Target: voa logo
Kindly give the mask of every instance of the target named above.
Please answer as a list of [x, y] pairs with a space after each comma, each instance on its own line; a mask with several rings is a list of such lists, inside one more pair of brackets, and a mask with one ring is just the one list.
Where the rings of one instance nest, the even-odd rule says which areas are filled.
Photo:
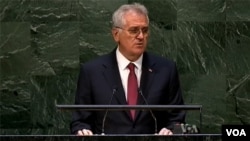
[[246, 133], [244, 129], [226, 129], [226, 132], [228, 136], [246, 136]]

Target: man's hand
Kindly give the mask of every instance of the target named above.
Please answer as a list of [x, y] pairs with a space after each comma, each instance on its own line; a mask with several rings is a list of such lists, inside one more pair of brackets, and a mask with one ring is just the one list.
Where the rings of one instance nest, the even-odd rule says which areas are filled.
[[86, 136], [84, 135], [89, 136], [93, 135], [93, 132], [91, 130], [85, 129], [81, 129], [83, 130], [78, 130], [77, 135], [80, 136]]
[[159, 135], [173, 135], [173, 132], [170, 130], [166, 128], [162, 128], [158, 134]]

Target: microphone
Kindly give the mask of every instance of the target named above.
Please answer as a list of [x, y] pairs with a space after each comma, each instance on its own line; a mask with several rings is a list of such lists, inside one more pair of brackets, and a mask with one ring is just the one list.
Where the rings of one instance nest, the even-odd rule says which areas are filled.
[[[155, 123], [155, 135], [157, 135], [158, 134], [157, 129], [157, 120], [151, 109], [149, 109], [151, 115]], [[144, 95], [143, 94], [141, 89], [139, 87], [139, 90], [138, 90], [143, 99], [147, 106], [148, 105], [149, 105]]]
[[[109, 109], [107, 109], [103, 118], [102, 127], [102, 131], [101, 135], [105, 135], [105, 131], [104, 133], [105, 127], [105, 123], [106, 119]], [[111, 103], [115, 93], [116, 93], [117, 90], [116, 87], [114, 87], [112, 93], [110, 100], [108, 104], [109, 105], [111, 105]]]

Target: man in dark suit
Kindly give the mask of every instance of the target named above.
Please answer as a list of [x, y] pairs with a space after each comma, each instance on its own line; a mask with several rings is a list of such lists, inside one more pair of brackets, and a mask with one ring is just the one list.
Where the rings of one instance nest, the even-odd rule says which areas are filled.
[[[113, 23], [112, 34], [117, 46], [111, 53], [88, 62], [82, 65], [80, 71], [75, 99], [75, 104], [98, 105], [125, 105], [129, 104], [133, 101], [132, 105], [180, 105], [184, 104], [182, 96], [176, 64], [172, 61], [165, 58], [156, 56], [145, 51], [149, 35], [149, 20], [147, 10], [143, 5], [137, 3], [131, 4], [123, 5], [114, 12], [113, 17]], [[73, 119], [71, 123], [71, 133], [79, 135], [88, 135], [99, 134], [103, 132], [106, 134], [151, 134], [155, 133], [155, 122], [157, 119], [157, 132], [161, 135], [172, 135], [173, 126], [178, 123], [185, 123], [185, 112], [176, 110], [168, 111], [153, 111], [151, 114], [150, 110], [136, 110], [134, 114], [130, 114], [135, 111], [124, 110], [120, 111], [109, 111], [106, 116], [104, 125], [103, 121], [106, 111], [92, 111], [76, 110], [73, 114]], [[132, 71], [135, 73], [133, 81], [128, 77]], [[130, 70], [127, 66], [131, 63], [134, 68]]]

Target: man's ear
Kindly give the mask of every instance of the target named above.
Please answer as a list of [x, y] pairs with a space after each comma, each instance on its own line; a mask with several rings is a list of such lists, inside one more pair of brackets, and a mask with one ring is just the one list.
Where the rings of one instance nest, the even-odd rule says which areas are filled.
[[112, 28], [112, 33], [113, 37], [116, 42], [119, 42], [119, 29], [115, 28]]

